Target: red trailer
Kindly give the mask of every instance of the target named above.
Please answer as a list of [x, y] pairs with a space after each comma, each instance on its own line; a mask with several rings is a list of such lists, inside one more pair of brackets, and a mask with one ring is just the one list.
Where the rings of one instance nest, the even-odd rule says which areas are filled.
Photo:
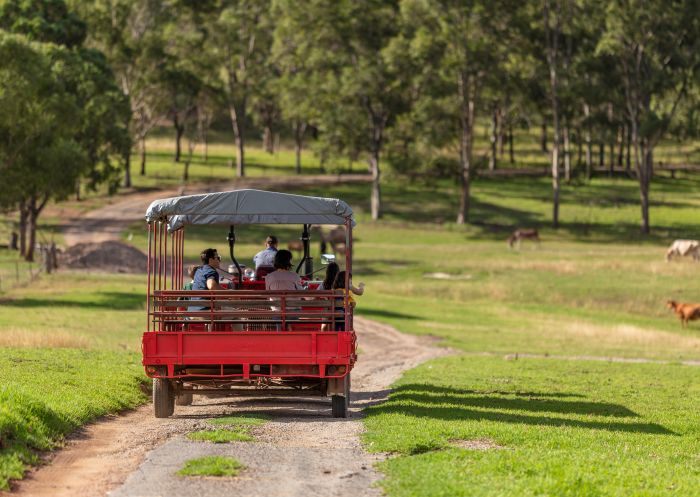
[[[343, 225], [346, 235], [345, 268], [348, 276], [352, 266], [352, 231], [354, 224], [352, 209], [342, 200], [251, 190], [225, 192], [170, 198], [153, 202], [147, 212], [148, 248], [147, 328], [142, 338], [143, 363], [147, 375], [153, 379], [153, 400], [156, 418], [173, 415], [175, 405], [191, 404], [193, 394], [236, 396], [330, 396], [333, 417], [346, 417], [349, 404], [350, 373], [356, 360], [356, 337], [353, 327], [353, 312], [348, 300], [349, 276], [345, 282], [345, 296], [329, 291], [308, 290], [288, 291], [266, 291], [262, 278], [246, 275], [234, 254], [236, 226], [253, 224], [300, 224], [304, 255], [296, 270], [312, 288], [313, 260], [309, 254], [311, 225]], [[228, 240], [233, 267], [230, 290], [184, 291], [183, 258], [186, 226], [200, 224], [220, 225], [229, 228]], [[190, 304], [196, 298], [197, 308]]]

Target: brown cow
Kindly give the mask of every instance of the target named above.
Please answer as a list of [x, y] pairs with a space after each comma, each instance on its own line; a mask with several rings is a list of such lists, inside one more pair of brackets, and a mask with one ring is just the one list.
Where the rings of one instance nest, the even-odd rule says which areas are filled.
[[667, 307], [674, 310], [674, 311], [678, 316], [681, 321], [682, 326], [687, 326], [689, 321], [695, 320], [700, 318], [700, 304], [683, 303], [670, 300], [667, 303]]
[[524, 239], [536, 241], [539, 247], [540, 241], [539, 235], [537, 229], [524, 229], [520, 228], [515, 230], [507, 240], [510, 248], [512, 249], [515, 242], [517, 242], [517, 247], [519, 250], [522, 239]]

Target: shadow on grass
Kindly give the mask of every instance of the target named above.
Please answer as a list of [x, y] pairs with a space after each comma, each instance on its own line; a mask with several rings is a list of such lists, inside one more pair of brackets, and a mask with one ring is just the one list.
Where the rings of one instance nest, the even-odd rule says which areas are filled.
[[360, 308], [357, 312], [360, 316], [365, 317], [379, 317], [386, 318], [407, 319], [414, 320], [419, 318], [418, 316], [392, 311], [376, 309], [368, 308]]
[[[504, 395], [514, 395], [509, 393], [485, 392], [458, 390], [427, 385], [409, 385], [400, 385], [390, 397], [388, 402], [370, 408], [366, 411], [367, 417], [385, 414], [396, 414], [450, 421], [466, 420], [485, 421], [527, 425], [558, 427], [567, 427], [638, 433], [674, 435], [677, 434], [656, 423], [625, 422], [619, 421], [599, 421], [563, 418], [540, 414], [549, 413], [569, 415], [585, 415], [615, 417], [639, 417], [636, 413], [621, 405], [601, 402], [557, 400], [538, 398], [505, 398]], [[516, 411], [529, 411], [533, 414], [502, 412], [511, 410]]]
[[8, 299], [0, 300], [0, 305], [10, 307], [25, 308], [60, 307], [114, 310], [131, 310], [144, 308], [145, 303], [145, 299], [144, 295], [138, 293], [118, 292], [99, 292], [92, 295], [93, 300], [79, 301], [56, 298], [34, 298]]

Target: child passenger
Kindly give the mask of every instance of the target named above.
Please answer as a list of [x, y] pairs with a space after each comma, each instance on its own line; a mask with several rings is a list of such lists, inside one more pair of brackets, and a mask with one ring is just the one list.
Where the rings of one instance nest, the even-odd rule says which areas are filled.
[[189, 279], [190, 277], [190, 281], [184, 284], [183, 289], [184, 290], [193, 290], [194, 278], [196, 271], [201, 267], [197, 265], [191, 265], [187, 267], [187, 272]]
[[[332, 289], [343, 298], [336, 298], [336, 305], [335, 309], [336, 313], [344, 312], [344, 298], [346, 296], [345, 283], [346, 271], [339, 271], [335, 279], [332, 288]], [[356, 306], [356, 302], [351, 294], [362, 295], [364, 292], [365, 285], [362, 281], [357, 288], [352, 285], [351, 275], [350, 273], [349, 290], [347, 294], [348, 300], [348, 304], [352, 310]], [[335, 331], [345, 331], [345, 323], [344, 316], [336, 316]]]

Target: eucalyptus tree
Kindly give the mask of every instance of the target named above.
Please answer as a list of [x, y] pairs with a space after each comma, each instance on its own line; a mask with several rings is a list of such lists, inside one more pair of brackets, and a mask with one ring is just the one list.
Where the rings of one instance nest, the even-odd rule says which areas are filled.
[[[164, 28], [172, 13], [162, 1], [154, 0], [95, 0], [88, 2], [77, 0], [68, 0], [71, 7], [87, 24], [88, 34], [86, 45], [104, 53], [114, 73], [120, 89], [130, 103], [131, 113], [125, 120], [133, 143], [139, 143], [141, 154], [140, 174], [144, 175], [146, 171], [146, 137], [167, 111], [167, 94], [162, 88], [163, 76], [162, 70], [165, 48]], [[131, 183], [130, 152], [125, 154], [125, 170], [124, 185], [128, 187]]]
[[[378, 219], [382, 215], [380, 163], [388, 129], [402, 108], [406, 77], [396, 73], [384, 51], [398, 31], [398, 1], [365, 0], [353, 1], [312, 0], [300, 8], [295, 2], [281, 1], [276, 3], [277, 12], [286, 19], [277, 32], [277, 53], [284, 52], [283, 56], [287, 61], [287, 75], [298, 84], [292, 101], [306, 100], [305, 110], [313, 108], [317, 116], [313, 122], [319, 131], [319, 139], [325, 149], [351, 154], [360, 153], [366, 154], [372, 178], [370, 206], [372, 219]], [[302, 81], [310, 86], [306, 96], [300, 90]], [[295, 61], [303, 61], [303, 66], [295, 65]], [[295, 67], [303, 67], [295, 72]]]
[[[419, 106], [432, 116], [432, 121], [446, 123], [450, 130], [449, 140], [458, 143], [460, 195], [457, 223], [463, 224], [469, 221], [470, 205], [470, 187], [475, 164], [474, 152], [475, 124], [479, 113], [484, 111], [485, 103], [483, 97], [485, 88], [490, 86], [496, 88], [500, 79], [499, 74], [508, 55], [507, 42], [509, 36], [508, 19], [517, 9], [517, 3], [480, 0], [405, 0], [402, 4], [402, 17], [406, 32], [410, 39], [409, 47], [422, 70], [415, 76], [421, 80], [419, 84], [423, 89]], [[438, 145], [443, 143], [445, 135], [436, 136]]]
[[236, 145], [236, 168], [238, 176], [245, 176], [245, 143], [248, 109], [253, 91], [265, 72], [264, 67], [270, 51], [271, 38], [270, 0], [215, 0], [204, 4], [209, 11], [206, 29], [208, 33], [206, 50], [211, 52], [215, 65], [215, 72], [224, 91], [226, 103]]
[[30, 41], [24, 36], [9, 34], [0, 29], [0, 104], [5, 111], [0, 119], [0, 153], [3, 187], [0, 197], [0, 207], [6, 208], [19, 207], [20, 249], [26, 260], [33, 260], [37, 223], [40, 213], [50, 200], [63, 198], [73, 191], [77, 178], [89, 168], [89, 152], [78, 140], [83, 118], [77, 96], [71, 93], [52, 66], [57, 52], [69, 52], [66, 48]]
[[634, 161], [639, 184], [641, 215], [641, 231], [647, 235], [650, 231], [649, 206], [650, 185], [653, 172], [653, 152], [661, 138], [668, 129], [693, 84], [697, 84], [700, 56], [700, 0], [679, 0], [670, 5], [665, 1], [610, 0], [606, 14], [605, 30], [598, 46], [599, 53], [606, 54], [620, 67], [626, 115], [629, 122]]

